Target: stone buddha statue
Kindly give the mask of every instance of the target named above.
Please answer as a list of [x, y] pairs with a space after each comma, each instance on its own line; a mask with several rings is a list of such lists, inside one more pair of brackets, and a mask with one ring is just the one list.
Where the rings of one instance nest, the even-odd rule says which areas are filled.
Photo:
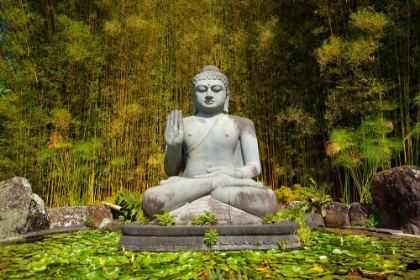
[[[145, 215], [149, 217], [167, 210], [179, 221], [186, 223], [206, 211], [213, 212], [225, 223], [257, 223], [266, 213], [275, 213], [277, 205], [275, 194], [272, 190], [253, 180], [260, 172], [261, 168], [256, 134], [253, 122], [249, 119], [228, 115], [229, 98], [228, 79], [216, 66], [206, 66], [193, 78], [192, 89], [194, 115], [184, 118], [180, 110], [173, 110], [168, 117], [165, 133], [166, 147], [164, 165], [164, 169], [169, 178], [160, 182], [160, 185], [148, 189], [143, 196], [143, 210]], [[178, 176], [182, 171], [182, 177]]]

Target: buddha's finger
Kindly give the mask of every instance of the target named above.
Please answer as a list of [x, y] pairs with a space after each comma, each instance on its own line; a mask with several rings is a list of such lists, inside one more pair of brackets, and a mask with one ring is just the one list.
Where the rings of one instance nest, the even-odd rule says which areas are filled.
[[172, 115], [173, 117], [172, 111], [168, 116], [167, 118], [166, 129], [167, 131], [172, 125]]
[[192, 178], [205, 178], [212, 177], [216, 174], [205, 174], [201, 175], [196, 175]]
[[207, 172], [210, 173], [223, 170], [223, 169], [227, 167], [219, 166], [218, 166], [216, 167], [211, 167], [207, 169]]
[[179, 110], [175, 110], [173, 111], [174, 115], [173, 125], [174, 131], [178, 131], [179, 125]]
[[183, 132], [183, 123], [182, 110], [179, 110], [178, 113], [178, 123], [179, 131], [182, 132]]

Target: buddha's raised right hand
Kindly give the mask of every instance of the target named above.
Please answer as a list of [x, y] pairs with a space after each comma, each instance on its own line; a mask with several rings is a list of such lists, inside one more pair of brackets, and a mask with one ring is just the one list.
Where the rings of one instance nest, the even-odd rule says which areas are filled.
[[172, 110], [167, 119], [167, 123], [165, 131], [165, 140], [167, 145], [172, 146], [177, 146], [182, 145], [182, 144], [184, 140], [184, 135], [183, 124], [182, 111], [180, 110]]

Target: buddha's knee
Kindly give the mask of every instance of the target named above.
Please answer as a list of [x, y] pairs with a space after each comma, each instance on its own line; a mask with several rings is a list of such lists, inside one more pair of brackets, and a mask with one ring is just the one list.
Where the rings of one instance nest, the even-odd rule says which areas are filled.
[[240, 209], [248, 213], [252, 214], [256, 216], [261, 217], [268, 213], [275, 213], [277, 208], [277, 201], [276, 197], [274, 193], [271, 189], [267, 188], [240, 186], [229, 186], [225, 187], [222, 187], [215, 190], [210, 195], [215, 199]]
[[163, 212], [164, 210], [165, 203], [160, 199], [158, 194], [156, 193], [154, 189], [149, 189], [143, 194], [142, 203], [142, 208], [143, 212], [147, 217], [152, 218], [155, 214], [159, 214]]

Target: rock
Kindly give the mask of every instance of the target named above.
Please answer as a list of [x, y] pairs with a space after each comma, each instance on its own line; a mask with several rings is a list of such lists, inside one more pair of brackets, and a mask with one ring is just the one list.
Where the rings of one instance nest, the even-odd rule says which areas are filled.
[[75, 207], [61, 207], [48, 209], [48, 214], [50, 218], [50, 229], [61, 227], [66, 227], [78, 225], [84, 225], [85, 220], [88, 218], [95, 219], [95, 227], [99, 227], [104, 219], [107, 218], [112, 219], [111, 210], [103, 206], [77, 206]]
[[348, 215], [349, 206], [345, 204], [337, 202], [332, 202], [325, 206], [325, 212], [326, 214], [324, 219], [325, 221], [325, 226], [328, 227], [343, 227], [348, 226], [350, 225], [349, 220], [349, 213]]
[[116, 219], [104, 218], [102, 222], [98, 228], [98, 230], [103, 231], [108, 231], [112, 232], [119, 231], [121, 230], [121, 226], [124, 225], [124, 221], [120, 219]]
[[378, 212], [376, 207], [374, 206], [376, 205], [368, 204], [357, 204], [359, 203], [350, 205], [349, 211], [350, 225], [353, 226], [364, 226], [366, 222], [367, 222], [371, 215]]
[[379, 210], [379, 214], [384, 222], [385, 227], [400, 230], [406, 233], [411, 234], [420, 235], [420, 167], [416, 166], [403, 166], [380, 172], [376, 175], [371, 188], [372, 197]]
[[48, 229], [49, 225], [49, 218], [45, 208], [43, 200], [37, 195], [32, 193], [32, 189], [27, 179], [20, 177], [13, 177], [13, 178], [0, 182], [0, 239], [41, 230]]
[[325, 228], [325, 225], [323, 217], [322, 218], [321, 214], [315, 213], [306, 213], [305, 216], [306, 217], [305, 224], [308, 227], [312, 230], [318, 228]]
[[277, 206], [276, 213], [279, 212], [283, 211], [287, 206], [286, 204], [278, 204]]

